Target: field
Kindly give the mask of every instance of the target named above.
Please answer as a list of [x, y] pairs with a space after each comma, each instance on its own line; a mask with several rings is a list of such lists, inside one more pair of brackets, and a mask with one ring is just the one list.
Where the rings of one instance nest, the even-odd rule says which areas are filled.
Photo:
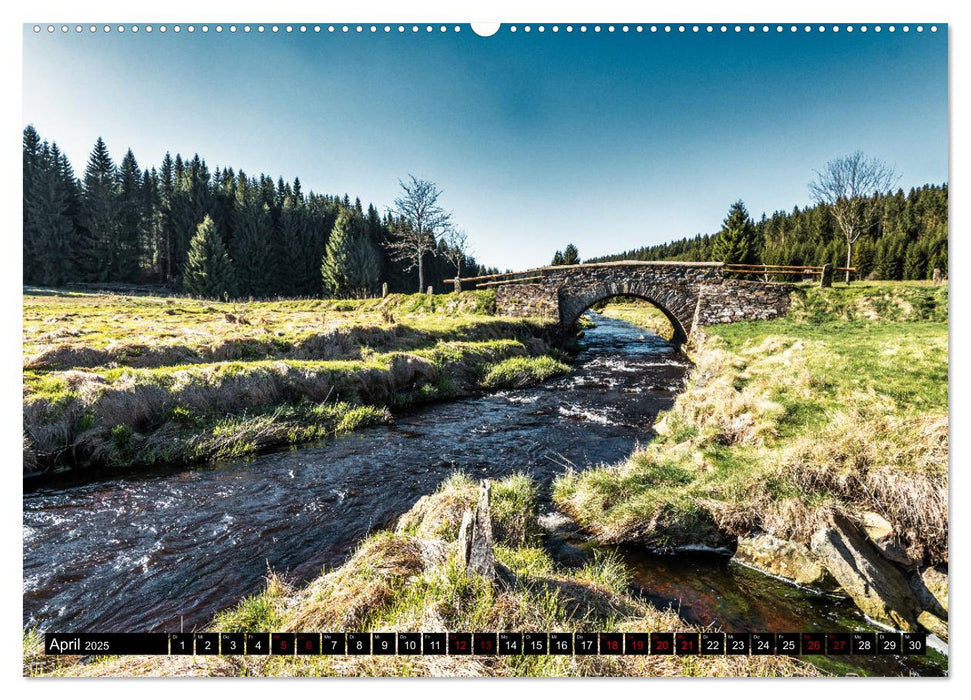
[[30, 289], [24, 295], [24, 472], [32, 474], [86, 466], [122, 468], [236, 457], [274, 446], [310, 441], [387, 419], [389, 410], [484, 389], [521, 386], [567, 370], [567, 366], [552, 356], [542, 322], [494, 317], [494, 296], [486, 291], [444, 295], [392, 295], [381, 300], [309, 300], [227, 303], [168, 297], [82, 293]]

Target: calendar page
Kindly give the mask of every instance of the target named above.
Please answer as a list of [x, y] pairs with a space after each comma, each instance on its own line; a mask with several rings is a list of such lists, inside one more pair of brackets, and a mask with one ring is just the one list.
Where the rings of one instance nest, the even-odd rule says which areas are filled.
[[28, 676], [345, 676], [900, 677], [948, 675], [948, 279], [948, 27], [947, 23], [323, 22], [99, 23], [23, 24], [22, 234], [23, 675]]

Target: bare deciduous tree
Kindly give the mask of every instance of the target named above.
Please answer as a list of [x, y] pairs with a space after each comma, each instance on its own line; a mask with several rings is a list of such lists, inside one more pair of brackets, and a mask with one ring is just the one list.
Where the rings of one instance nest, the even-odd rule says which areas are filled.
[[406, 262], [410, 264], [403, 270], [408, 271], [417, 267], [419, 279], [419, 293], [424, 290], [424, 274], [423, 265], [425, 254], [436, 252], [436, 238], [450, 227], [452, 215], [437, 204], [441, 192], [434, 183], [409, 175], [407, 182], [398, 181], [404, 193], [395, 200], [394, 213], [403, 225], [395, 234], [395, 238], [386, 244], [390, 256], [397, 262]]
[[455, 281], [455, 287], [456, 291], [460, 291], [461, 266], [463, 262], [470, 254], [470, 249], [467, 232], [450, 226], [444, 233], [443, 238], [446, 245], [445, 256], [451, 264], [455, 267], [456, 272]]
[[[828, 206], [847, 242], [846, 268], [852, 267], [852, 246], [867, 229], [877, 202], [873, 195], [888, 191], [898, 179], [893, 167], [878, 159], [868, 157], [860, 151], [829, 161], [821, 172], [816, 170], [816, 179], [808, 185], [815, 203]], [[845, 279], [849, 285], [851, 272], [847, 269]]]

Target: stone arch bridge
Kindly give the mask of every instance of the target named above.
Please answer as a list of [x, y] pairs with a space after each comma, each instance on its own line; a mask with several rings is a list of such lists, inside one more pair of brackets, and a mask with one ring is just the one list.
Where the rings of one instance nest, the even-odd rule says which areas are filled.
[[[561, 335], [568, 332], [584, 312], [598, 302], [617, 296], [630, 296], [646, 300], [658, 308], [673, 325], [675, 342], [684, 342], [695, 327], [746, 320], [770, 320], [784, 315], [789, 309], [791, 286], [786, 284], [741, 280], [725, 276], [722, 263], [622, 261], [550, 267], [505, 275], [491, 276], [493, 280], [478, 285], [495, 287], [497, 312], [502, 315], [544, 317], [556, 322]], [[482, 277], [465, 280], [486, 280]]]

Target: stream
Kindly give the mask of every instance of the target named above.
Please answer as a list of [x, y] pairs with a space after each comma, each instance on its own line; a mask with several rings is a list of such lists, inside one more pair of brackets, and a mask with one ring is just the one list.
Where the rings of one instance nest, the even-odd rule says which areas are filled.
[[[24, 488], [23, 625], [46, 630], [120, 632], [188, 630], [205, 626], [214, 613], [261, 589], [268, 569], [300, 582], [342, 563], [364, 535], [387, 526], [457, 469], [475, 478], [498, 478], [524, 471], [546, 486], [567, 469], [620, 461], [649, 437], [656, 415], [672, 405], [691, 363], [675, 346], [630, 324], [589, 312], [597, 326], [584, 333], [572, 373], [536, 387], [488, 394], [423, 407], [395, 416], [395, 421], [324, 442], [196, 468], [158, 469], [129, 475], [69, 476]], [[635, 591], [661, 607], [674, 606], [686, 621], [734, 630], [789, 631], [875, 629], [850, 603], [797, 588], [711, 555], [656, 556], [633, 550], [620, 550], [633, 574]], [[891, 675], [941, 675], [947, 662], [933, 653], [925, 659], [889, 657], [849, 659], [834, 671]]]

